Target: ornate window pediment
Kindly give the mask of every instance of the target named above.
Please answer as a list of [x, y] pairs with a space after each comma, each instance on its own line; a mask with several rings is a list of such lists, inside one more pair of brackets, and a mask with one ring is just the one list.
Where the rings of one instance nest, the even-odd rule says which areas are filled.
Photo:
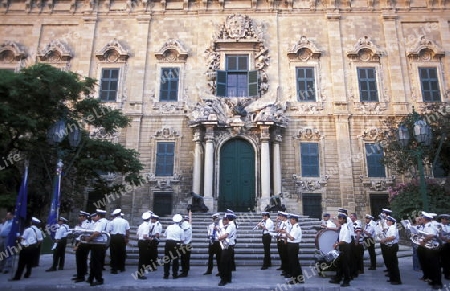
[[160, 130], [157, 130], [154, 135], [154, 138], [158, 140], [163, 140], [176, 139], [180, 138], [180, 136], [179, 132], [173, 129], [165, 127]]
[[184, 62], [187, 60], [188, 56], [188, 50], [183, 46], [179, 40], [172, 39], [168, 39], [159, 51], [155, 53], [155, 57], [160, 61], [175, 62]]
[[3, 63], [9, 63], [18, 62], [27, 57], [27, 55], [24, 49], [17, 43], [16, 42], [7, 40], [0, 47], [0, 62]]
[[435, 60], [439, 60], [440, 58], [445, 56], [445, 51], [439, 48], [431, 39], [427, 39], [423, 34], [408, 50], [406, 54], [410, 58], [414, 60], [429, 61]]
[[288, 50], [287, 56], [288, 56], [290, 60], [295, 60], [306, 61], [310, 59], [318, 59], [321, 55], [322, 53], [311, 40], [307, 39], [306, 36], [302, 36], [298, 42], [292, 48]]
[[116, 38], [113, 39], [113, 40], [109, 42], [100, 50], [95, 53], [97, 54], [95, 54], [99, 61], [103, 62], [107, 62], [111, 63], [116, 62], [126, 62], [130, 55], [130, 54], [127, 49], [124, 48]]
[[381, 129], [377, 127], [369, 127], [365, 129], [364, 129], [363, 133], [360, 135], [358, 137], [365, 141], [369, 141], [372, 142], [380, 140], [384, 135], [384, 131]]
[[372, 41], [369, 36], [363, 36], [358, 40], [354, 46], [354, 48], [348, 51], [347, 52], [347, 57], [355, 61], [379, 61], [381, 56], [381, 54], [378, 50], [376, 46]]
[[66, 63], [71, 60], [73, 56], [71, 51], [67, 45], [59, 40], [53, 40], [47, 45], [38, 51], [37, 56], [41, 62], [54, 63]]

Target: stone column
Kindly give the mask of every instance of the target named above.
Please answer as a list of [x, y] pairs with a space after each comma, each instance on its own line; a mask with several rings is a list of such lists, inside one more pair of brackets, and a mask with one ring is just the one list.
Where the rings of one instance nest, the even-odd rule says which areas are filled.
[[195, 130], [193, 142], [194, 140], [195, 142], [194, 158], [193, 173], [192, 192], [193, 192], [199, 195], [201, 194], [201, 178], [202, 156], [201, 145], [200, 134], [200, 130], [201, 129], [197, 128]]
[[279, 195], [282, 191], [281, 178], [282, 180], [281, 169], [281, 161], [280, 144], [282, 137], [281, 135], [276, 135], [273, 146], [273, 175], [274, 187], [273, 185], [274, 191], [274, 195]]
[[213, 193], [214, 167], [214, 143], [213, 145], [214, 137], [214, 126], [216, 123], [206, 126], [205, 141], [206, 141], [204, 161], [204, 204], [208, 207], [209, 211], [213, 211]]
[[270, 132], [269, 130], [270, 126], [264, 125], [260, 127], [261, 131], [261, 159], [260, 157], [261, 163], [261, 193], [260, 206], [260, 210], [263, 211], [266, 205], [269, 204], [270, 198], [270, 180], [271, 176], [270, 159], [270, 149], [269, 145], [270, 137]]

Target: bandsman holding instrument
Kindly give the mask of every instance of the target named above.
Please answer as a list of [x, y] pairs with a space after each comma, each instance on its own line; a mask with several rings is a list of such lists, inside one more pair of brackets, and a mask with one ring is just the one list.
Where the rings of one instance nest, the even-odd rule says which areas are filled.
[[138, 259], [138, 274], [137, 278], [143, 280], [148, 279], [144, 274], [146, 268], [150, 263], [150, 257], [149, 240], [148, 233], [149, 235], [149, 230], [151, 214], [150, 212], [146, 212], [142, 214], [142, 218], [143, 222], [139, 225], [137, 233], [138, 241], [139, 258]]
[[446, 280], [450, 280], [450, 224], [449, 226], [450, 219], [450, 215], [448, 214], [442, 214], [437, 217], [440, 218], [441, 224], [441, 229], [439, 233], [439, 237], [442, 242], [442, 247], [440, 255], [443, 273]]
[[17, 237], [17, 239], [20, 243], [21, 247], [19, 255], [19, 260], [17, 269], [14, 277], [9, 280], [12, 281], [19, 281], [26, 267], [26, 271], [23, 278], [27, 278], [31, 275], [33, 263], [33, 255], [37, 246], [37, 237], [34, 231], [31, 226], [31, 221], [29, 221], [25, 224], [27, 225], [22, 235]]
[[281, 266], [277, 269], [282, 271], [281, 275], [284, 276], [288, 273], [288, 263], [287, 244], [287, 240], [286, 235], [290, 232], [290, 228], [292, 227], [287, 218], [288, 214], [279, 210], [277, 218], [277, 227], [275, 230], [277, 233], [277, 247], [281, 262]]
[[274, 231], [274, 224], [272, 220], [270, 218], [270, 213], [268, 212], [263, 212], [261, 213], [262, 217], [262, 221], [257, 224], [257, 228], [262, 230], [262, 240], [264, 251], [264, 257], [263, 264], [261, 268], [261, 270], [265, 270], [272, 266], [270, 253], [271, 235]]
[[32, 224], [31, 228], [32, 228], [36, 235], [37, 241], [37, 245], [34, 253], [33, 266], [34, 267], [40, 266], [39, 265], [40, 257], [41, 247], [43, 240], [43, 235], [42, 231], [39, 226], [40, 226], [41, 222], [38, 218], [34, 217], [32, 217]]
[[399, 239], [399, 235], [398, 230], [396, 227], [396, 219], [390, 216], [386, 216], [385, 220], [388, 227], [385, 237], [380, 240], [380, 243], [385, 246], [385, 264], [388, 270], [388, 274], [389, 280], [387, 281], [394, 285], [398, 285], [402, 284], [400, 277], [400, 270], [399, 272], [397, 253], [399, 249], [398, 243]]
[[367, 247], [370, 259], [370, 266], [367, 270], [376, 270], [376, 263], [375, 242], [375, 230], [373, 221], [374, 217], [366, 213], [365, 218], [365, 225], [363, 231], [364, 243]]
[[424, 276], [429, 280], [429, 284], [435, 289], [442, 289], [441, 262], [440, 258], [439, 249], [432, 247], [434, 241], [436, 241], [438, 236], [439, 232], [433, 221], [434, 214], [425, 212], [422, 212], [422, 216], [424, 221], [424, 226], [423, 231], [424, 235], [421, 239], [420, 244], [421, 246], [425, 247], [423, 261], [423, 265], [421, 261], [422, 270], [424, 270]]
[[235, 224], [230, 223], [230, 218], [234, 218], [234, 214], [226, 212], [222, 220], [223, 227], [220, 228], [219, 236], [218, 239], [220, 242], [222, 250], [219, 270], [220, 276], [220, 281], [218, 286], [224, 286], [228, 283], [232, 283], [233, 262], [235, 241], [237, 230]]
[[349, 229], [347, 225], [347, 215], [342, 212], [338, 214], [338, 221], [340, 226], [339, 237], [337, 242], [333, 246], [333, 248], [338, 248], [340, 253], [338, 258], [336, 275], [329, 281], [330, 283], [339, 284], [342, 279], [343, 281], [340, 287], [345, 287], [350, 286], [350, 271], [349, 266], [351, 259], [350, 247], [351, 241], [351, 234]]
[[303, 276], [301, 265], [300, 266], [298, 255], [299, 249], [299, 245], [301, 241], [302, 237], [302, 232], [301, 228], [298, 223], [299, 218], [300, 217], [294, 214], [290, 214], [290, 222], [292, 227], [289, 233], [287, 233], [287, 252], [289, 265], [288, 272], [292, 279], [287, 284], [296, 284], [305, 282]]
[[102, 276], [103, 264], [103, 259], [105, 256], [106, 250], [106, 246], [103, 244], [107, 239], [101, 234], [106, 232], [107, 228], [107, 221], [105, 217], [106, 213], [106, 210], [97, 209], [95, 213], [91, 214], [91, 217], [94, 222], [93, 227], [93, 233], [85, 238], [85, 242], [90, 243], [91, 254], [90, 263], [90, 275], [88, 280], [91, 286], [103, 285], [104, 281]]
[[216, 213], [212, 215], [212, 217], [213, 222], [208, 226], [207, 231], [207, 235], [209, 243], [208, 248], [208, 266], [207, 271], [203, 274], [205, 275], [212, 274], [213, 264], [213, 259], [215, 254], [217, 267], [219, 268], [220, 264], [221, 251], [222, 251], [218, 237], [219, 227], [220, 213]]
[[164, 274], [163, 279], [168, 279], [170, 271], [171, 264], [172, 262], [172, 271], [173, 279], [178, 278], [179, 264], [179, 254], [178, 250], [184, 240], [184, 232], [181, 226], [181, 222], [183, 221], [183, 217], [179, 214], [175, 214], [172, 219], [174, 223], [167, 227], [166, 233], [165, 254], [166, 259], [164, 262]]
[[157, 270], [156, 264], [157, 266], [158, 252], [158, 247], [160, 239], [160, 236], [162, 232], [162, 226], [159, 220], [159, 216], [154, 213], [151, 213], [150, 222], [149, 238], [150, 242], [149, 244], [150, 256], [151, 268], [152, 272]]
[[[90, 249], [88, 244], [81, 243], [79, 235], [76, 239], [75, 248], [74, 246], [75, 253], [77, 272], [76, 276], [73, 279], [75, 283], [81, 282], [85, 282], [85, 276], [87, 272], [87, 261]], [[81, 232], [84, 230], [88, 230], [91, 228], [91, 224], [88, 219], [89, 215], [88, 212], [80, 211], [78, 218], [79, 224], [75, 226], [75, 232]]]
[[182, 269], [181, 273], [178, 277], [187, 277], [190, 267], [190, 261], [192, 245], [191, 246], [192, 240], [192, 213], [190, 209], [189, 210], [189, 215], [184, 217], [184, 221], [181, 225], [182, 230], [183, 228], [184, 233], [183, 250], [181, 254], [181, 265]]

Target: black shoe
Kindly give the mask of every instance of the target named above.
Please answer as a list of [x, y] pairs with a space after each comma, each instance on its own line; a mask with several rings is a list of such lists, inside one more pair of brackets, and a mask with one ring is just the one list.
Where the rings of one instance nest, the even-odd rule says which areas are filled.
[[173, 274], [172, 278], [173, 276], [173, 279], [175, 279], [179, 278], [179, 275], [177, 274]]
[[444, 277], [446, 280], [450, 280], [450, 276], [446, 276]]
[[116, 270], [112, 270], [111, 269], [110, 274], [118, 274], [118, 271]]
[[58, 270], [64, 270], [64, 268], [63, 267], [59, 267]]
[[206, 272], [202, 275], [208, 275], [213, 273], [211, 272], [207, 272], [209, 271]]
[[50, 268], [44, 271], [48, 272], [52, 272], [57, 270], [54, 268]]
[[432, 288], [436, 290], [441, 289], [444, 287], [441, 285], [433, 285]]
[[168, 279], [170, 277], [168, 275], [164, 275], [163, 278], [164, 279]]
[[221, 280], [218, 285], [219, 286], [224, 286], [228, 283], [226, 281], [222, 280]]
[[178, 274], [178, 278], [183, 278], [188, 277], [188, 273], [183, 273], [179, 275]]
[[85, 282], [85, 279], [83, 278], [75, 278], [73, 281], [74, 283]]
[[330, 281], [329, 279], [329, 283], [338, 284], [341, 282], [333, 279], [331, 279]]
[[8, 274], [10, 272], [8, 270], [4, 270], [3, 273], [4, 274]]
[[100, 282], [94, 282], [90, 283], [90, 286], [94, 286], [103, 285], [103, 281], [98, 281]]
[[376, 270], [376, 267], [369, 267], [368, 270]]
[[269, 268], [267, 266], [263, 266], [262, 265], [261, 270], [265, 270]]
[[142, 280], [146, 280], [148, 278], [145, 276], [138, 276], [138, 279]]
[[390, 285], [400, 285], [403, 283], [399, 281], [395, 281], [390, 283], [392, 284]]
[[124, 269], [120, 269], [120, 272], [125, 272], [127, 270]]
[[275, 270], [282, 270], [282, 267], [280, 267]]
[[24, 278], [29, 278], [30, 276], [30, 274], [29, 273], [25, 273], [24, 276]]
[[386, 269], [384, 270], [382, 271], [384, 272], [388, 272], [388, 270]]
[[343, 282], [340, 286], [343, 287], [347, 287], [351, 285], [347, 282]]
[[220, 275], [220, 273], [217, 273], [215, 276], [219, 277]]
[[20, 280], [20, 278], [14, 277], [8, 280], [9, 281], [16, 281]]

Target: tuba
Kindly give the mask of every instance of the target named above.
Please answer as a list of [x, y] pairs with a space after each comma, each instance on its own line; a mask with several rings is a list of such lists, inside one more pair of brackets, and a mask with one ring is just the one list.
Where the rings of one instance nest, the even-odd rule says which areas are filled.
[[79, 237], [80, 243], [90, 245], [103, 245], [107, 248], [109, 247], [110, 243], [110, 234], [105, 231], [102, 231], [99, 235], [103, 237], [103, 241], [86, 241], [86, 237], [89, 237], [92, 233], [96, 232], [94, 230], [82, 229], [69, 229], [69, 231], [72, 235], [75, 238]]
[[[229, 239], [228, 237], [223, 240], [218, 241], [220, 242], [221, 249], [224, 250], [228, 249], [229, 245]], [[217, 233], [219, 237], [223, 235], [223, 232], [221, 228], [218, 228], [218, 232]]]
[[[422, 244], [424, 240], [428, 235], [429, 234], [419, 230], [418, 231], [417, 233], [411, 233], [410, 238], [413, 243], [417, 245], [422, 245]], [[428, 249], [435, 250], [439, 248], [441, 244], [440, 243], [439, 241], [434, 238], [433, 239], [426, 241], [424, 245], [423, 246]]]

